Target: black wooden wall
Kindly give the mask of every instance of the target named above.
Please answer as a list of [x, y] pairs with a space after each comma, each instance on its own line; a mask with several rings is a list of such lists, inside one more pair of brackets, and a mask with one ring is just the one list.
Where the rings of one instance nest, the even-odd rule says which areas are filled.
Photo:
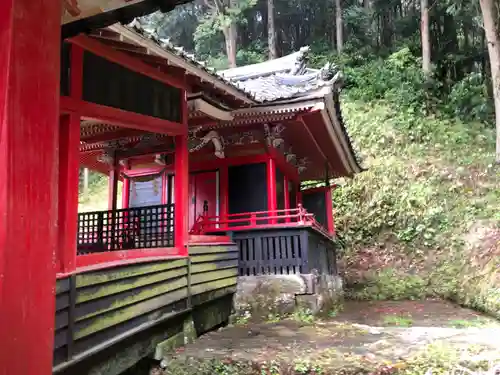
[[326, 200], [326, 196], [324, 191], [316, 191], [318, 192], [303, 193], [302, 200], [304, 208], [310, 213], [314, 214], [317, 221], [321, 224], [326, 228], [328, 227], [327, 219]]
[[84, 52], [84, 60], [83, 99], [90, 102], [171, 121], [180, 123], [182, 119], [182, 93], [180, 89], [171, 86], [130, 70], [122, 66], [88, 52]]
[[229, 179], [228, 197], [229, 203], [228, 210], [230, 214], [239, 213], [261, 211], [267, 211], [267, 192], [266, 163], [260, 163], [258, 164], [253, 164], [229, 167], [228, 175]]
[[335, 242], [311, 228], [279, 228], [274, 230], [248, 231], [237, 231], [232, 234], [233, 240], [237, 243], [239, 250], [239, 276], [268, 275], [307, 274], [316, 271], [320, 274], [337, 275]]

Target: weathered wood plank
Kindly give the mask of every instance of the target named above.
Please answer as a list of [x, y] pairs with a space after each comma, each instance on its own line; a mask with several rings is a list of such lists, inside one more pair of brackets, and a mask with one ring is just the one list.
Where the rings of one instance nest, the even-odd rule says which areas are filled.
[[75, 346], [75, 352], [79, 355], [84, 352], [93, 351], [97, 348], [105, 346], [109, 343], [114, 341], [118, 338], [128, 335], [132, 332], [139, 332], [158, 324], [168, 321], [169, 318], [174, 320], [162, 327], [162, 332], [176, 333], [182, 331], [182, 319], [175, 320], [174, 316], [187, 312], [187, 300], [184, 299], [171, 304], [141, 315], [95, 333], [84, 337], [76, 341]]
[[201, 263], [191, 265], [191, 274], [194, 274], [202, 272], [207, 272], [215, 270], [222, 270], [228, 268], [233, 268], [238, 267], [238, 260], [236, 257], [235, 259], [215, 262], [211, 262]]
[[231, 268], [231, 269], [211, 271], [212, 272], [201, 273], [191, 276], [191, 283], [193, 286], [197, 284], [226, 278], [231, 277], [238, 277], [238, 268]]
[[187, 297], [187, 287], [168, 293], [164, 294], [118, 310], [113, 310], [92, 319], [87, 319], [76, 323], [74, 338], [76, 340], [121, 323], [138, 316], [170, 304]]
[[111, 295], [94, 301], [90, 301], [83, 304], [77, 305], [75, 313], [75, 318], [77, 322], [95, 316], [129, 305], [160, 295], [174, 291], [178, 289], [187, 287], [187, 275], [174, 280], [170, 280], [154, 285], [148, 285], [132, 290], [118, 294]]
[[78, 290], [77, 299], [77, 303], [80, 303], [106, 296], [115, 294], [129, 290], [139, 288], [143, 286], [157, 283], [182, 276], [187, 275], [188, 271], [187, 267], [182, 267], [171, 270], [149, 274], [144, 276], [140, 276], [109, 283], [101, 284], [84, 288]]
[[58, 294], [66, 292], [69, 290], [69, 278], [64, 278], [66, 279], [58, 279], [56, 283], [56, 294]]
[[214, 262], [218, 261], [234, 259], [238, 259], [240, 253], [236, 252], [228, 252], [230, 253], [211, 254], [195, 256], [191, 257], [191, 262], [195, 264], [197, 263], [206, 262]]
[[217, 289], [226, 288], [224, 287], [232, 286], [237, 284], [237, 278], [235, 277], [229, 277], [231, 278], [222, 279], [204, 283], [199, 284], [191, 286], [192, 295], [194, 295], [211, 291]]
[[196, 255], [200, 255], [216, 253], [225, 253], [229, 252], [238, 251], [238, 247], [235, 245], [227, 245], [225, 246], [190, 246], [189, 249], [189, 255], [191, 256]]
[[104, 283], [121, 279], [173, 269], [187, 266], [187, 258], [172, 260], [130, 266], [96, 271], [77, 275], [76, 278], [76, 284], [77, 288]]
[[54, 337], [54, 350], [59, 348], [67, 344], [68, 338], [68, 332], [67, 328], [62, 328], [64, 329], [57, 330]]
[[55, 296], [57, 297], [56, 298], [56, 311], [59, 311], [68, 307], [69, 305], [69, 293], [66, 292]]

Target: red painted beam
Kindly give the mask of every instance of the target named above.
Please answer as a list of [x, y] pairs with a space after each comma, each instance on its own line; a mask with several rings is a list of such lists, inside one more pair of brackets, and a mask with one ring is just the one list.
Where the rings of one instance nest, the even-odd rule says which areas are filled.
[[191, 171], [195, 171], [212, 170], [230, 166], [235, 166], [239, 165], [261, 163], [265, 163], [269, 160], [269, 156], [266, 154], [259, 154], [257, 155], [252, 155], [242, 156], [230, 158], [218, 159], [205, 161], [193, 162], [190, 168]]
[[61, 6], [59, 1], [36, 0], [0, 0], [0, 307], [0, 375], [48, 375], [52, 373], [52, 354], [54, 335], [55, 254], [58, 243], [57, 228], [58, 158], [60, 55], [60, 28]]
[[110, 61], [117, 63], [131, 70], [172, 86], [182, 89], [186, 88], [186, 84], [183, 79], [177, 78], [172, 76], [168, 76], [149, 65], [131, 56], [127, 55], [127, 53], [118, 51], [94, 39], [94, 38], [83, 35], [79, 35], [70, 39], [72, 43], [80, 46], [84, 49]]
[[184, 134], [187, 133], [187, 128], [182, 124], [149, 116], [139, 114], [115, 108], [92, 103], [64, 96], [60, 97], [60, 104], [61, 112], [66, 113], [75, 113], [81, 115], [81, 117], [97, 120], [124, 127], [134, 129], [170, 135]]

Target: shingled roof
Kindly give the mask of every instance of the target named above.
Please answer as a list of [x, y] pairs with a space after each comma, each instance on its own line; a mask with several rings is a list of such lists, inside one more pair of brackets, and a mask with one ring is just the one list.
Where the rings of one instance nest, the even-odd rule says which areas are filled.
[[192, 76], [196, 76], [205, 83], [210, 85], [219, 92], [227, 94], [240, 100], [240, 104], [234, 104], [227, 108], [235, 115], [244, 114], [253, 110], [274, 112], [285, 111], [291, 107], [312, 106], [322, 106], [322, 113], [332, 140], [337, 139], [343, 146], [339, 150], [345, 157], [345, 167], [349, 174], [357, 173], [363, 170], [358, 161], [345, 127], [340, 108], [339, 97], [339, 90], [342, 84], [342, 75], [335, 65], [327, 64], [322, 69], [313, 69], [308, 66], [310, 49], [305, 46], [298, 51], [274, 60], [220, 71], [216, 71], [203, 62], [196, 59], [194, 55], [187, 52], [183, 49], [172, 45], [168, 39], [160, 38], [157, 33], [137, 20], [127, 26], [116, 24], [108, 28], [131, 40], [145, 48], [151, 53], [168, 60], [169, 64], [183, 68]]
[[312, 69], [307, 66], [309, 58], [309, 47], [303, 47], [299, 51], [280, 58], [256, 64], [239, 67], [221, 71], [217, 74], [232, 83], [240, 89], [250, 93], [257, 102], [271, 102], [314, 95], [321, 92], [323, 96], [330, 92], [342, 82], [342, 75], [334, 65], [327, 64], [321, 69]]
[[195, 55], [178, 46], [173, 45], [168, 39], [160, 38], [156, 31], [143, 24], [136, 18], [130, 25], [121, 27], [135, 32], [150, 40], [167, 52], [181, 58], [202, 72], [210, 74], [214, 80], [238, 90], [243, 94], [259, 103], [270, 102], [312, 95], [325, 88], [333, 89], [342, 79], [342, 75], [334, 65], [327, 64], [321, 69], [312, 69], [307, 66], [309, 61], [309, 47], [303, 47], [298, 51], [282, 57], [260, 63], [219, 71], [210, 67], [203, 61], [196, 59]]

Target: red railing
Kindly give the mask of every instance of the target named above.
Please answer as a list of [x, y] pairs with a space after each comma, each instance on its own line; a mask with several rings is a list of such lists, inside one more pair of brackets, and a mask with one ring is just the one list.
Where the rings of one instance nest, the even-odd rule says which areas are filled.
[[213, 232], [233, 230], [244, 230], [275, 227], [286, 227], [309, 226], [319, 231], [328, 237], [332, 237], [335, 233], [331, 233], [316, 220], [314, 214], [310, 213], [299, 204], [298, 208], [269, 211], [261, 211], [244, 213], [230, 214], [223, 216], [215, 216], [199, 215], [189, 234], [201, 235]]

